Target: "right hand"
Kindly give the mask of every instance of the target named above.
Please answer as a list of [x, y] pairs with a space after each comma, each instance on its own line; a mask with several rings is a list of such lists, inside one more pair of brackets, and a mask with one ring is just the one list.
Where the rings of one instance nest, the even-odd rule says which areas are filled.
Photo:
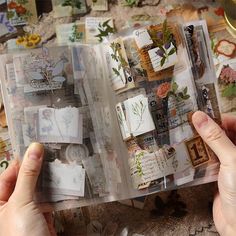
[[219, 190], [215, 197], [213, 207], [213, 216], [216, 227], [220, 235], [227, 236], [236, 236], [236, 145], [236, 117], [227, 115], [222, 117], [223, 127], [225, 130], [225, 132], [208, 116], [204, 113], [199, 111], [193, 114], [193, 123], [196, 129], [200, 135], [203, 139], [215, 153], [218, 157], [221, 163], [218, 178], [218, 188]]

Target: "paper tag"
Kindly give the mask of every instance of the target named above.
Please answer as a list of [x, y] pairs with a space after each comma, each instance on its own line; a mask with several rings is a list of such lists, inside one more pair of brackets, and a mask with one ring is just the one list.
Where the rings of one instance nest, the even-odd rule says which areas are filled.
[[95, 0], [97, 1], [92, 1], [92, 10], [95, 11], [108, 11], [108, 0]]
[[134, 34], [134, 37], [137, 45], [139, 49], [140, 49], [146, 46], [154, 44], [153, 43], [153, 41], [150, 36], [147, 30], [145, 29], [138, 29], [140, 30], [135, 30], [133, 34]]
[[49, 189], [54, 192], [52, 193], [55, 194], [60, 194], [76, 196], [84, 197], [85, 181], [85, 170], [81, 167], [83, 166], [72, 164], [63, 164], [59, 162], [45, 162], [43, 168], [43, 179], [42, 184], [43, 188]]
[[130, 132], [133, 136], [137, 136], [146, 133], [155, 129], [155, 127], [148, 105], [148, 98], [147, 98], [142, 95], [137, 96], [129, 99], [125, 101], [124, 102], [127, 120], [130, 128]]
[[23, 25], [27, 23], [35, 23], [38, 21], [37, 16], [37, 12], [35, 0], [31, 0], [29, 1], [27, 0], [23, 1], [11, 0], [7, 0], [8, 13], [8, 18], [12, 25]]
[[85, 43], [85, 24], [82, 22], [74, 22], [76, 23], [64, 24], [60, 24], [56, 26], [56, 28], [57, 40], [58, 44], [68, 44], [77, 42], [81, 43]]
[[177, 57], [176, 50], [173, 44], [171, 43], [169, 48], [168, 49], [162, 48], [166, 51], [164, 51], [158, 47], [152, 49], [148, 51], [149, 56], [151, 60], [152, 65], [155, 72], [157, 72], [161, 70], [163, 70], [176, 64], [177, 62]]

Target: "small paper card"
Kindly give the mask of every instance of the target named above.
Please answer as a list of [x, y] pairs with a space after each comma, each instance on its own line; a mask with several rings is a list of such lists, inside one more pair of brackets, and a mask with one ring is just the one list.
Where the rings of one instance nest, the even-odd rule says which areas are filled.
[[108, 11], [108, 0], [94, 0], [96, 1], [92, 1], [92, 10], [95, 11]]
[[4, 12], [0, 12], [0, 37], [5, 35], [9, 33], [13, 33], [17, 31], [17, 30], [11, 23], [7, 18], [7, 14]]
[[55, 194], [69, 195], [76, 196], [84, 197], [85, 179], [85, 171], [82, 167], [81, 165], [69, 164], [64, 164], [57, 160], [58, 161], [44, 163], [43, 172], [42, 176], [43, 176], [42, 184], [43, 188], [49, 189], [49, 191], [52, 191], [54, 195]]
[[85, 22], [86, 38], [86, 43], [96, 43], [103, 42], [105, 37], [107, 37], [114, 33], [115, 33], [114, 24], [113, 25], [113, 20], [112, 18], [94, 17], [87, 17]]
[[150, 131], [155, 130], [155, 126], [148, 106], [148, 98], [143, 96], [144, 95], [139, 95], [137, 96], [129, 99], [125, 101], [124, 102], [127, 120], [130, 128], [130, 132], [133, 136], [137, 136], [146, 133]]
[[66, 17], [78, 14], [83, 14], [87, 12], [86, 1], [84, 0], [53, 0], [53, 8], [54, 16], [55, 18], [62, 17]]
[[82, 116], [79, 112], [79, 108], [68, 107], [59, 109], [49, 108], [43, 108], [39, 109], [38, 120], [39, 125], [38, 130], [39, 141], [45, 143], [73, 143], [82, 144], [83, 134], [83, 126], [82, 124], [83, 120]]
[[60, 24], [56, 26], [56, 28], [57, 40], [58, 44], [68, 44], [77, 42], [78, 43], [85, 43], [85, 24], [82, 22], [74, 22], [76, 23], [64, 24]]
[[134, 37], [137, 45], [139, 49], [141, 49], [146, 46], [154, 44], [153, 43], [153, 39], [152, 41], [151, 37], [148, 32], [147, 29], [138, 29], [140, 30], [135, 30], [133, 34], [134, 34]]
[[7, 0], [8, 13], [7, 13], [9, 21], [10, 21], [12, 25], [23, 25], [27, 23], [36, 23], [38, 19], [37, 18], [37, 12], [35, 0]]
[[177, 63], [177, 57], [176, 50], [173, 44], [171, 43], [167, 49], [164, 47], [162, 47], [162, 49], [158, 47], [152, 49], [148, 51], [149, 56], [151, 60], [152, 65], [155, 72], [165, 69], [174, 65]]

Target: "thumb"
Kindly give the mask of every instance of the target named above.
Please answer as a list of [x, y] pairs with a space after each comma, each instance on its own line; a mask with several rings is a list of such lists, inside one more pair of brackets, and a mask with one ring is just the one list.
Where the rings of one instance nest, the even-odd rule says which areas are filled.
[[215, 123], [212, 119], [203, 112], [199, 111], [198, 111], [196, 112], [195, 112], [192, 118], [193, 123], [197, 131], [202, 138], [209, 146], [215, 153], [218, 157], [222, 165], [224, 165], [230, 167], [236, 167], [236, 148], [235, 146], [226, 135], [225, 132], [221, 129], [219, 125]]
[[21, 201], [26, 202], [30, 202], [33, 200], [33, 196], [34, 194], [37, 181], [41, 168], [43, 159], [44, 149], [42, 145], [38, 143], [32, 143], [27, 150], [24, 156], [24, 158], [20, 168], [16, 185], [14, 192], [12, 196]]

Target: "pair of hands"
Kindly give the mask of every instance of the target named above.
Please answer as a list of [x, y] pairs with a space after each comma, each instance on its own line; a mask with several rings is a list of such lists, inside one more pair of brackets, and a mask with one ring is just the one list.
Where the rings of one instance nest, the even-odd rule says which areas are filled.
[[[33, 200], [34, 193], [38, 176], [39, 175], [43, 159], [43, 146], [35, 143], [30, 145], [26, 152], [21, 167], [18, 162], [14, 162], [0, 177], [0, 236], [26, 236], [30, 235], [39, 236], [45, 236], [56, 235], [55, 231], [52, 226], [52, 220], [50, 215], [46, 215], [41, 212]], [[213, 208], [213, 215], [215, 224], [220, 234], [227, 236], [236, 235], [236, 145], [236, 117], [227, 116], [223, 117], [223, 127], [225, 132], [210, 118], [202, 112], [196, 112], [193, 116], [193, 124], [200, 135], [216, 154], [219, 158], [221, 165], [218, 180], [219, 191], [215, 197]]]

